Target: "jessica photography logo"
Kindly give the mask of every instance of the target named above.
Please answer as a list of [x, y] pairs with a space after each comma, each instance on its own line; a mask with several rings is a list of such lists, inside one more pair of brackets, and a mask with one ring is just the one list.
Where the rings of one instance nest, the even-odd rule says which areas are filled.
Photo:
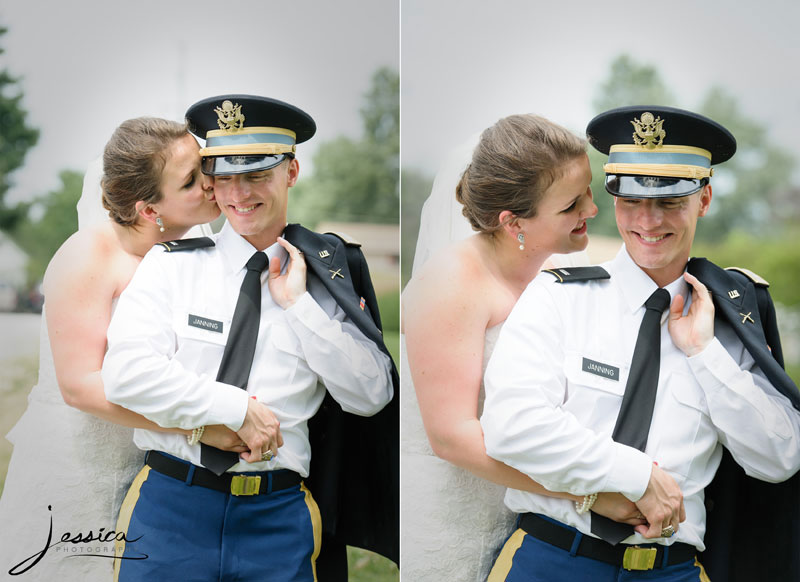
[[52, 506], [47, 507], [51, 513], [49, 527], [43, 547], [10, 568], [8, 574], [14, 576], [24, 574], [36, 566], [48, 553], [56, 557], [72, 558], [77, 557], [137, 560], [147, 559], [147, 554], [115, 557], [114, 544], [120, 542], [127, 543], [137, 541], [141, 536], [129, 540], [123, 532], [118, 532], [101, 527], [95, 533], [92, 529], [85, 533], [81, 532], [74, 533], [69, 531], [62, 533], [58, 541], [54, 541]]

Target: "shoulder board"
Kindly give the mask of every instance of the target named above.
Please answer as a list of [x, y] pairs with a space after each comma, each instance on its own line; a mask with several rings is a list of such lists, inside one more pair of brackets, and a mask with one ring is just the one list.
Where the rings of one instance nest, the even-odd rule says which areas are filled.
[[592, 280], [606, 279], [610, 279], [609, 273], [601, 267], [597, 266], [586, 266], [584, 267], [576, 267], [564, 268], [546, 269], [542, 271], [554, 275], [557, 283], [563, 283], [580, 282]]
[[197, 238], [193, 238], [176, 240], [158, 243], [154, 246], [161, 246], [168, 252], [186, 251], [215, 246], [214, 241], [208, 237], [199, 237]]
[[749, 279], [756, 285], [764, 287], [769, 287], [769, 283], [764, 279], [750, 270], [744, 268], [734, 267], [729, 267], [724, 270], [729, 271], [735, 271], [740, 273], [744, 275]]
[[349, 246], [361, 247], [361, 243], [357, 241], [348, 235], [344, 233], [336, 232], [328, 232], [325, 234], [331, 234], [335, 236], [341, 240], [345, 244]]

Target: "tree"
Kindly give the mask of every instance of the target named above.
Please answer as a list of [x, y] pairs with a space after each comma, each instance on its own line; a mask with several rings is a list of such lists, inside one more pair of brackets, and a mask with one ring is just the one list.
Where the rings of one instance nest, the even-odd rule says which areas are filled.
[[397, 222], [399, 201], [399, 78], [397, 73], [387, 68], [381, 68], [373, 75], [371, 87], [365, 96], [365, 103], [360, 111], [363, 123], [363, 137], [357, 141], [343, 136], [322, 144], [313, 157], [314, 173], [300, 180], [291, 192], [290, 219], [313, 227], [319, 220], [390, 223]]
[[[33, 211], [24, 216], [13, 233], [13, 240], [28, 254], [27, 277], [29, 286], [41, 281], [47, 266], [54, 253], [70, 235], [77, 231], [78, 225], [76, 205], [82, 190], [83, 174], [74, 171], [66, 170], [60, 173], [61, 187], [34, 202], [32, 206]], [[39, 215], [38, 219], [31, 218], [32, 213]]]
[[741, 112], [735, 99], [720, 88], [714, 87], [709, 92], [698, 109], [701, 113], [719, 122], [732, 132], [737, 141], [737, 154], [726, 163], [715, 168], [712, 183], [725, 185], [713, 191], [720, 194], [698, 234], [704, 241], [717, 240], [737, 230], [755, 234], [780, 230], [795, 224], [800, 215], [800, 203], [790, 194], [793, 190], [791, 182], [795, 161], [789, 154], [769, 143], [767, 133], [763, 126], [748, 118]]
[[[12, 76], [7, 69], [1, 69], [0, 74], [0, 230], [12, 231], [28, 210], [28, 204], [8, 205], [4, 199], [12, 183], [9, 176], [22, 165], [27, 151], [37, 143], [39, 131], [26, 124], [27, 113], [21, 106], [23, 95], [18, 78]], [[7, 28], [0, 27], [0, 38], [7, 32]], [[5, 51], [0, 46], [0, 55]]]
[[[385, 147], [388, 154], [399, 155], [399, 127], [400, 121], [399, 98], [400, 83], [399, 76], [392, 70], [384, 67], [378, 70], [373, 76], [372, 85], [366, 96], [366, 104], [360, 110], [364, 122], [365, 138], [368, 143], [380, 147]], [[396, 156], [393, 161], [397, 161]]]
[[[783, 151], [769, 144], [765, 127], [741, 113], [734, 97], [718, 87], [712, 87], [696, 110], [721, 124], [731, 131], [738, 141], [737, 154], [729, 161], [715, 168], [712, 186], [715, 198], [708, 216], [704, 217], [697, 233], [698, 240], [718, 240], [737, 230], [753, 233], [784, 229], [796, 222], [800, 215], [800, 204], [793, 195], [791, 177], [796, 161]], [[593, 103], [597, 113], [625, 105], [665, 105], [681, 107], [653, 66], [638, 63], [626, 55], [621, 55], [612, 64], [607, 79], [598, 88]], [[590, 148], [589, 154], [594, 176], [592, 186], [600, 213], [590, 227], [594, 233], [616, 234], [613, 208], [613, 198], [605, 193], [602, 165], [606, 160], [605, 156]]]
[[592, 103], [596, 113], [619, 107], [641, 104], [646, 105], [667, 105], [675, 102], [674, 96], [662, 80], [655, 67], [638, 63], [627, 55], [620, 55], [612, 62], [607, 80], [598, 87]]

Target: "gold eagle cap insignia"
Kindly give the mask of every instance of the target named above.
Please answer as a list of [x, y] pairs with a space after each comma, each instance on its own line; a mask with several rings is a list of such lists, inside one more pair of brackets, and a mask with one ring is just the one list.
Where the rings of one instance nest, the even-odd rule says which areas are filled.
[[648, 112], [643, 112], [639, 119], [635, 119], [631, 122], [634, 127], [633, 139], [636, 146], [643, 146], [652, 149], [663, 145], [666, 132], [663, 128], [664, 121], [659, 117], [654, 117], [652, 113]]
[[240, 104], [234, 104], [229, 100], [224, 100], [220, 107], [214, 108], [218, 116], [218, 124], [221, 130], [232, 131], [237, 131], [242, 129], [244, 125], [245, 117], [242, 113]]

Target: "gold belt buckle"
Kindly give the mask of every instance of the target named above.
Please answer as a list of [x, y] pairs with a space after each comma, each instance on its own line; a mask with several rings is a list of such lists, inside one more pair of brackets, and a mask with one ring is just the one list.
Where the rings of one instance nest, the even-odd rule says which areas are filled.
[[260, 488], [261, 476], [236, 475], [232, 477], [230, 489], [232, 495], [239, 496], [250, 496], [258, 494]]
[[626, 548], [623, 558], [623, 567], [627, 570], [650, 570], [654, 568], [657, 553], [657, 549], [653, 547], [647, 548], [642, 548], [638, 546], [635, 546]]

